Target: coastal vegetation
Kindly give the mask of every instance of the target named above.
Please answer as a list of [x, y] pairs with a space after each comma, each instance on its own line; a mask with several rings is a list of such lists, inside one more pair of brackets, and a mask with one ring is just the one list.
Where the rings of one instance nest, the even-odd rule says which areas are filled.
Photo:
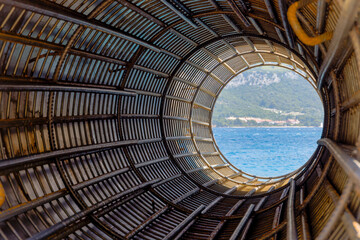
[[321, 101], [317, 93], [307, 81], [299, 75], [287, 69], [276, 67], [262, 67], [246, 71], [236, 77], [225, 87], [216, 103], [213, 115], [212, 124], [218, 127], [262, 126], [321, 126], [323, 119], [323, 111]]

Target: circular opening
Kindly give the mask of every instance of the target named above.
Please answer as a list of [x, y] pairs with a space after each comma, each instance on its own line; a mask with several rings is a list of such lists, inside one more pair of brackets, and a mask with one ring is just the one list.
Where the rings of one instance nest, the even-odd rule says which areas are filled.
[[317, 145], [316, 141], [321, 137], [323, 118], [323, 107], [318, 94], [307, 80], [298, 74], [290, 70], [279, 67], [259, 67], [245, 71], [232, 79], [222, 91], [215, 105], [212, 118], [212, 126], [215, 139], [220, 151], [234, 166], [250, 174], [273, 177], [289, 173], [301, 167], [311, 156]]

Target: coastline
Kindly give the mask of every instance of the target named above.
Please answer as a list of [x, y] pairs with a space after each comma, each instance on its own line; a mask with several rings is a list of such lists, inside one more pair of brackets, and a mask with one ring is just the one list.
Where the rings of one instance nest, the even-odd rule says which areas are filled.
[[216, 126], [212, 128], [322, 128], [324, 127], [316, 126], [241, 126], [225, 127], [219, 127]]

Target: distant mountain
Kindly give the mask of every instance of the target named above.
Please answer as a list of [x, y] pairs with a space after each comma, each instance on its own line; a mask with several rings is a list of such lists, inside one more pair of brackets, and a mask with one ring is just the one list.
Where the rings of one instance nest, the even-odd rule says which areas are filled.
[[306, 126], [319, 126], [323, 120], [323, 111], [321, 101], [317, 93], [307, 81], [297, 74], [288, 70], [277, 67], [263, 67], [246, 71], [235, 78], [230, 82], [222, 92], [216, 103], [215, 110], [213, 114], [213, 124], [220, 127], [239, 126], [281, 126], [285, 125]]

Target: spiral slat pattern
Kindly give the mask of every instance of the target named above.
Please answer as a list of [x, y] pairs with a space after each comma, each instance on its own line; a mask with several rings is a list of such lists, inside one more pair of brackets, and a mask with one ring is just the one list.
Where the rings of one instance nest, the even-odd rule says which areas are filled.
[[[0, 0], [0, 239], [267, 239], [308, 239], [312, 238], [359, 239], [360, 200], [359, 196], [360, 170], [359, 156], [360, 132], [359, 29], [356, 21], [359, 8], [357, 0], [315, 1], [297, 11], [297, 16], [308, 36], [324, 32], [335, 32], [331, 40], [315, 46], [304, 45], [293, 33], [286, 17], [286, 11], [292, 2], [287, 0], [146, 0]], [[314, 87], [323, 102], [325, 114], [322, 138], [306, 164], [294, 172], [277, 177], [255, 176], [233, 166], [216, 146], [211, 127], [212, 110], [221, 91], [233, 77], [245, 71], [260, 66], [277, 66], [297, 72]]]

